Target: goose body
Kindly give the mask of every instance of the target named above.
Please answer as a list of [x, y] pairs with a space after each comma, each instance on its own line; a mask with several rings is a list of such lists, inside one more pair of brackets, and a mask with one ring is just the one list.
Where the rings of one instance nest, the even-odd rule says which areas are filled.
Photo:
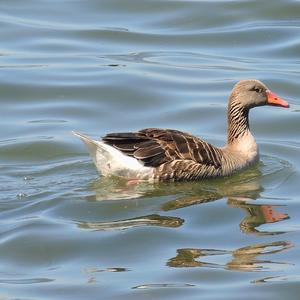
[[257, 106], [270, 105], [289, 107], [288, 103], [273, 93], [261, 82], [257, 80], [242, 80], [235, 85], [230, 95], [228, 103], [228, 132], [226, 145], [222, 148], [216, 147], [188, 133], [170, 129], [148, 128], [135, 132], [109, 133], [100, 141], [93, 140], [83, 134], [74, 132], [76, 136], [80, 137], [87, 147], [99, 172], [104, 176], [114, 175], [131, 180], [139, 180], [160, 181], [199, 180], [203, 178], [209, 178], [227, 176], [256, 162], [259, 157], [258, 147], [254, 138], [250, 131], [248, 115], [250, 109]]

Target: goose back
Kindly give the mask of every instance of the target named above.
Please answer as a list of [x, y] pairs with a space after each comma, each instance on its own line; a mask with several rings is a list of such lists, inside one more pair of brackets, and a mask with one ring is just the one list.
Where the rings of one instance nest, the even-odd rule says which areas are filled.
[[106, 135], [102, 140], [107, 144], [117, 149], [127, 155], [135, 158], [146, 166], [150, 167], [157, 168], [155, 174], [156, 179], [174, 179], [178, 180], [189, 179], [195, 179], [211, 176], [217, 176], [222, 173], [222, 151], [218, 148], [188, 133], [182, 132], [177, 130], [167, 129], [147, 128], [137, 132], [117, 133], [111, 133]]

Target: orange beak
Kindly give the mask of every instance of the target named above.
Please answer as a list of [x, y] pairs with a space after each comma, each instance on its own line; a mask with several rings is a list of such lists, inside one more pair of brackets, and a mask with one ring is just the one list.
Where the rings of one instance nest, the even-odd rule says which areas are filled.
[[282, 99], [274, 93], [269, 90], [266, 91], [267, 95], [267, 103], [268, 105], [279, 106], [287, 108], [289, 107], [289, 103], [286, 101]]

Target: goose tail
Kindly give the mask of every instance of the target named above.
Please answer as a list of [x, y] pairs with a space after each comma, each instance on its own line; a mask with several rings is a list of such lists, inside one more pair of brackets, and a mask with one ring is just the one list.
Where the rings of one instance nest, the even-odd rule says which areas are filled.
[[98, 141], [94, 140], [87, 136], [81, 133], [75, 132], [71, 132], [76, 136], [80, 138], [83, 141], [87, 148], [99, 173], [100, 173], [104, 176], [114, 175], [119, 177], [143, 179], [150, 179], [153, 174], [153, 168], [146, 167], [141, 164], [137, 159], [125, 155], [118, 150], [106, 144], [102, 141]]
[[99, 142], [96, 141], [81, 133], [72, 131], [73, 135], [77, 136], [78, 137], [83, 141], [87, 148], [96, 166], [97, 166], [97, 151]]

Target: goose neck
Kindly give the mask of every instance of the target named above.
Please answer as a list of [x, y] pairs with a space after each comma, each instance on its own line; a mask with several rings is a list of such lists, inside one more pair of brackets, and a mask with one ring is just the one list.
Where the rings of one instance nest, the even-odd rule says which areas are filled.
[[228, 133], [227, 144], [234, 144], [246, 134], [249, 132], [249, 119], [248, 117], [249, 113], [249, 109], [240, 103], [236, 101], [230, 101], [228, 107]]

